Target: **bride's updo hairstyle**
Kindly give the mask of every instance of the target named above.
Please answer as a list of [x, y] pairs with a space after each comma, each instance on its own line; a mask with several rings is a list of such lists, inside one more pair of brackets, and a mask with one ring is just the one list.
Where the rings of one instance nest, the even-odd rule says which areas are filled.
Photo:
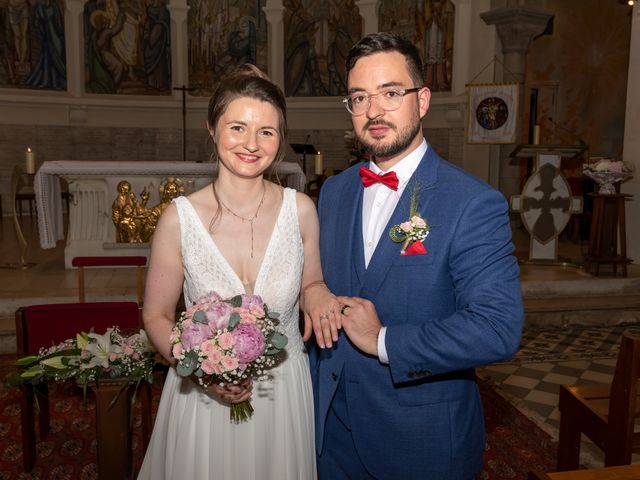
[[[268, 103], [274, 107], [278, 113], [279, 123], [278, 129], [279, 137], [279, 145], [274, 162], [275, 166], [284, 159], [287, 140], [286, 101], [281, 89], [270, 80], [262, 71], [252, 64], [244, 64], [237, 67], [222, 79], [209, 101], [208, 114], [207, 118], [209, 127], [216, 131], [218, 121], [225, 112], [231, 102], [242, 97], [254, 99]], [[214, 154], [217, 158], [217, 153], [214, 147]]]

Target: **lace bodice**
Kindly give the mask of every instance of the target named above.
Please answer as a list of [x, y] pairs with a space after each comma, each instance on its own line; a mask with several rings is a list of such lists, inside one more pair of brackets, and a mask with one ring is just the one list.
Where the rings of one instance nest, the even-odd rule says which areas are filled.
[[[296, 191], [290, 188], [285, 188], [283, 201], [255, 283], [254, 294], [260, 295], [271, 310], [279, 313], [281, 322], [279, 328], [289, 339], [286, 349], [289, 357], [303, 352], [303, 345], [299, 330], [299, 307], [298, 303], [302, 274], [304, 255], [297, 214]], [[212, 290], [218, 292], [224, 299], [245, 292], [245, 288], [238, 276], [221, 253], [187, 197], [179, 197], [173, 200], [177, 207], [181, 228], [181, 247], [185, 278], [183, 290], [185, 299], [185, 303], [188, 307], [204, 294]]]

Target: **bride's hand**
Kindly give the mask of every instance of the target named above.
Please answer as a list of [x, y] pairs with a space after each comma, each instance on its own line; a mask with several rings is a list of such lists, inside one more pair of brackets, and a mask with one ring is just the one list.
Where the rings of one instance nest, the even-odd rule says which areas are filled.
[[337, 299], [323, 283], [319, 283], [311, 286], [303, 292], [304, 297], [303, 306], [305, 327], [304, 325], [303, 341], [309, 340], [312, 332], [315, 334], [316, 342], [320, 348], [328, 348], [332, 346], [333, 342], [337, 342], [338, 338], [338, 330], [342, 328], [340, 308], [341, 310], [341, 305]]
[[226, 403], [233, 404], [240, 403], [251, 399], [253, 385], [251, 379], [244, 379], [238, 385], [226, 384], [223, 386], [216, 384], [212, 384], [204, 390], [211, 396], [219, 399]]

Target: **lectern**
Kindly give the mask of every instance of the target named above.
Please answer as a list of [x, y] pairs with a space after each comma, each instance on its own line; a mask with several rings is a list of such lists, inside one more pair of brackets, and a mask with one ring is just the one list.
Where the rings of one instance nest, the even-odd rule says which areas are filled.
[[572, 214], [581, 213], [583, 206], [583, 198], [572, 196], [570, 186], [559, 168], [562, 157], [576, 157], [586, 150], [586, 145], [539, 145], [521, 144], [512, 152], [511, 157], [517, 162], [526, 159], [534, 159], [534, 171], [524, 184], [520, 195], [512, 196], [510, 200], [511, 211], [520, 213], [522, 221], [530, 236], [529, 261], [557, 262], [557, 238], [566, 226]]

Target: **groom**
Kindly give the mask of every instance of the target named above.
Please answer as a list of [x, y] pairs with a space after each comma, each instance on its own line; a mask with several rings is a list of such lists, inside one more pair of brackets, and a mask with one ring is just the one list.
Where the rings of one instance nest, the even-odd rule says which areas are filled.
[[325, 182], [319, 202], [322, 266], [326, 282], [343, 304], [342, 331], [336, 343], [320, 341], [312, 367], [316, 405], [316, 439], [320, 480], [394, 479], [471, 480], [482, 465], [484, 442], [483, 415], [474, 367], [510, 358], [519, 346], [523, 316], [518, 267], [513, 251], [507, 204], [501, 193], [439, 157], [423, 136], [421, 121], [429, 109], [430, 91], [423, 84], [421, 59], [415, 46], [402, 37], [386, 33], [368, 34], [350, 50], [346, 61], [348, 93], [344, 103], [351, 116], [356, 136], [376, 160], [353, 167]]

